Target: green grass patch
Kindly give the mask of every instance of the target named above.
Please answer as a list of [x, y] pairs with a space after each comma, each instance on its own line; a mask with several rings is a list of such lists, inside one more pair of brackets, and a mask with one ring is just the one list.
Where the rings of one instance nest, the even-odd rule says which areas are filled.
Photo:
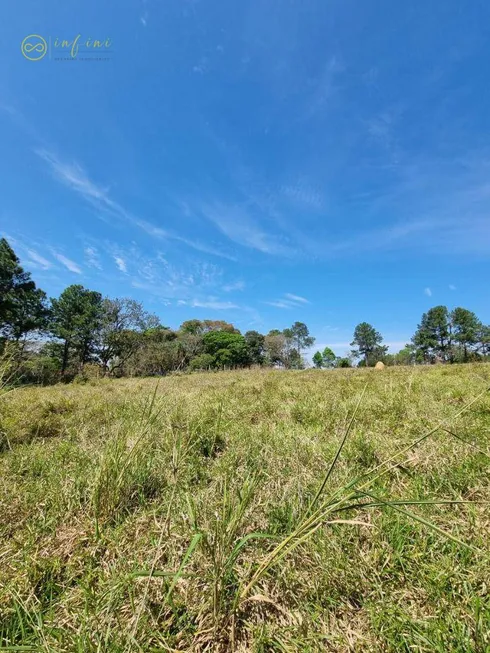
[[171, 376], [157, 382], [153, 379], [99, 380], [89, 384], [20, 389], [0, 396], [0, 649], [71, 652], [194, 651], [490, 651], [489, 537], [490, 513], [490, 374], [484, 364], [406, 368], [287, 372], [264, 370]]

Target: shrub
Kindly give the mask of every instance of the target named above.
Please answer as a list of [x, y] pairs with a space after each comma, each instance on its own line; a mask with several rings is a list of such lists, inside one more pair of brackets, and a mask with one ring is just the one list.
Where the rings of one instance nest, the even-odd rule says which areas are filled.
[[190, 363], [189, 368], [194, 371], [197, 370], [201, 370], [213, 368], [215, 365], [215, 357], [210, 354], [204, 353], [195, 357]]
[[351, 363], [349, 359], [347, 358], [338, 358], [337, 363], [337, 367], [342, 368], [349, 368], [351, 367]]

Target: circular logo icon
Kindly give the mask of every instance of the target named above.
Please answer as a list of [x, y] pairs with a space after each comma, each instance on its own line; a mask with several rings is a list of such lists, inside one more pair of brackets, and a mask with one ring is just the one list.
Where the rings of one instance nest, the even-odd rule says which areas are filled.
[[47, 51], [47, 45], [46, 40], [42, 37], [35, 34], [27, 36], [22, 42], [21, 47], [22, 54], [28, 59], [34, 61], [40, 60], [46, 55]]

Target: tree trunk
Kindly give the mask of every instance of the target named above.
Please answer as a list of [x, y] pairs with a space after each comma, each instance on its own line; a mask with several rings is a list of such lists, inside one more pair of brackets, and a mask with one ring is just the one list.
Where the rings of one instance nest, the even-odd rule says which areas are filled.
[[69, 341], [65, 340], [63, 352], [62, 365], [62, 367], [61, 372], [63, 376], [65, 373], [68, 361], [69, 347]]

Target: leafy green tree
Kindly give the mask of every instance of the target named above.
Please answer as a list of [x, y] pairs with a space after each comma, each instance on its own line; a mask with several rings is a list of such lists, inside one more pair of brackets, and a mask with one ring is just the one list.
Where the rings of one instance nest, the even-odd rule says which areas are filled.
[[324, 367], [331, 368], [336, 366], [337, 358], [334, 352], [327, 345], [322, 352], [318, 351], [314, 354], [313, 358], [313, 362], [316, 368], [320, 368]]
[[189, 362], [195, 357], [203, 353], [204, 345], [202, 336], [185, 333], [177, 332], [177, 338], [180, 344], [181, 348], [185, 355], [185, 361]]
[[267, 364], [271, 366], [278, 365], [284, 365], [286, 357], [286, 338], [279, 330], [275, 329], [276, 330], [271, 330], [264, 340], [265, 358]]
[[216, 352], [215, 357], [216, 365], [221, 368], [232, 367], [234, 362], [233, 359], [233, 355], [230, 349], [224, 349], [220, 349]]
[[231, 333], [235, 333], [239, 334], [241, 332], [232, 325], [232, 324], [222, 320], [205, 320], [202, 322], [203, 326], [203, 332], [206, 333], [212, 331], [226, 331]]
[[102, 297], [100, 293], [86, 289], [81, 285], [72, 285], [65, 289], [58, 299], [52, 299], [52, 314], [51, 331], [53, 335], [63, 341], [61, 372], [65, 374], [68, 364], [71, 352], [81, 367], [90, 360], [96, 351], [98, 336], [102, 325], [103, 307]]
[[386, 366], [394, 366], [396, 363], [396, 354], [386, 353], [383, 357], [382, 361], [381, 362]]
[[294, 341], [292, 328], [285, 328], [282, 333], [284, 340], [283, 340], [282, 363], [287, 369], [291, 369], [291, 356], [294, 356], [293, 351], [297, 352], [294, 346]]
[[244, 336], [247, 344], [251, 363], [257, 365], [261, 365], [264, 363], [265, 355], [265, 336], [257, 331], [253, 330], [246, 332]]
[[316, 351], [312, 358], [314, 366], [319, 369], [323, 367], [323, 357], [321, 351]]
[[213, 355], [217, 353], [218, 350], [223, 349], [228, 349], [232, 343], [239, 342], [245, 342], [245, 338], [239, 334], [231, 333], [227, 331], [209, 331], [203, 336], [203, 340], [205, 352]]
[[412, 344], [408, 344], [394, 355], [394, 365], [411, 365], [417, 362], [417, 351], [416, 347]]
[[102, 303], [101, 312], [101, 322], [98, 334], [97, 352], [104, 370], [110, 370], [113, 374], [117, 370], [121, 370], [127, 362], [143, 344], [143, 334], [153, 330], [161, 328], [158, 317], [147, 313], [141, 303], [129, 298], [115, 299], [105, 298]]
[[304, 369], [305, 365], [303, 358], [298, 350], [294, 347], [288, 351], [288, 354], [286, 360], [286, 365], [287, 369]]
[[352, 350], [352, 355], [357, 358], [363, 356], [365, 366], [373, 365], [386, 354], [388, 347], [381, 344], [383, 340], [381, 335], [373, 326], [366, 322], [363, 322], [355, 327], [353, 341], [350, 346], [358, 348]]
[[242, 366], [249, 364], [249, 354], [247, 344], [245, 338], [241, 334], [228, 331], [209, 331], [203, 335], [203, 341], [205, 353], [215, 356], [218, 365], [223, 366]]
[[0, 335], [6, 338], [18, 340], [31, 331], [41, 330], [46, 327], [49, 314], [45, 292], [37, 288], [29, 273], [24, 271], [17, 256], [6, 239], [2, 238], [0, 242]]
[[484, 356], [490, 356], [490, 325], [485, 325], [481, 324], [479, 329], [478, 336], [478, 351]]
[[[141, 334], [136, 333], [136, 336], [141, 337], [141, 344], [125, 364], [125, 368], [130, 374], [148, 376], [163, 375], [174, 370], [183, 369], [191, 359], [178, 333], [166, 327], [160, 326], [148, 329]], [[195, 336], [188, 335], [189, 339]]]
[[[248, 366], [250, 365], [250, 356], [248, 347], [245, 340], [243, 336], [240, 337], [244, 340], [237, 340], [233, 343], [228, 348], [232, 355], [232, 364], [239, 367]], [[235, 335], [241, 335], [240, 333]]]
[[341, 368], [348, 368], [352, 367], [352, 365], [351, 360], [347, 357], [338, 357], [336, 361], [336, 367]]
[[332, 349], [327, 346], [323, 349], [322, 356], [323, 366], [329, 368], [334, 367], [336, 363], [337, 358], [335, 354], [332, 350]]
[[[143, 331], [145, 336], [159, 342], [165, 342], [173, 340], [178, 337], [178, 333], [174, 331], [168, 327], [160, 324], [155, 325], [157, 326], [150, 326]], [[153, 318], [158, 319], [156, 316], [150, 316]]]
[[441, 305], [431, 308], [428, 312], [423, 314], [421, 321], [412, 339], [413, 343], [421, 353], [425, 360], [432, 360], [436, 357], [446, 361], [451, 355], [452, 340], [450, 315], [446, 306]]
[[301, 355], [302, 351], [312, 346], [315, 341], [314, 337], [310, 336], [309, 331], [307, 325], [301, 322], [296, 321], [289, 330], [287, 330], [293, 340], [294, 346], [297, 351]]
[[215, 367], [216, 361], [215, 356], [205, 353], [204, 353], [197, 356], [190, 361], [189, 369], [194, 370], [203, 370], [210, 369]]
[[304, 366], [304, 362], [299, 350], [296, 348], [297, 339], [297, 335], [292, 327], [283, 330], [282, 332], [276, 329], [271, 330], [264, 340], [265, 358], [268, 365], [279, 365], [283, 366], [287, 369], [302, 369]]
[[188, 333], [194, 335], [202, 335], [211, 331], [227, 331], [233, 333], [240, 333], [232, 324], [222, 320], [204, 320], [192, 319], [183, 322], [178, 330], [183, 333]]
[[29, 352], [24, 358], [19, 369], [19, 375], [24, 383], [40, 385], [46, 385], [55, 383], [59, 380], [60, 368], [60, 359], [52, 356], [47, 356], [41, 351], [35, 353]]
[[283, 337], [282, 364], [288, 369], [301, 369], [304, 367], [304, 363], [301, 354], [296, 345], [298, 341], [297, 334], [295, 334], [294, 325], [293, 327], [284, 329], [282, 333]]
[[465, 308], [457, 307], [451, 312], [451, 319], [454, 341], [458, 343], [462, 348], [465, 363], [468, 359], [468, 350], [477, 343], [481, 324], [475, 313]]
[[204, 325], [201, 320], [195, 319], [184, 321], [181, 325], [179, 329], [182, 333], [186, 333], [194, 335], [201, 335], [204, 331]]

